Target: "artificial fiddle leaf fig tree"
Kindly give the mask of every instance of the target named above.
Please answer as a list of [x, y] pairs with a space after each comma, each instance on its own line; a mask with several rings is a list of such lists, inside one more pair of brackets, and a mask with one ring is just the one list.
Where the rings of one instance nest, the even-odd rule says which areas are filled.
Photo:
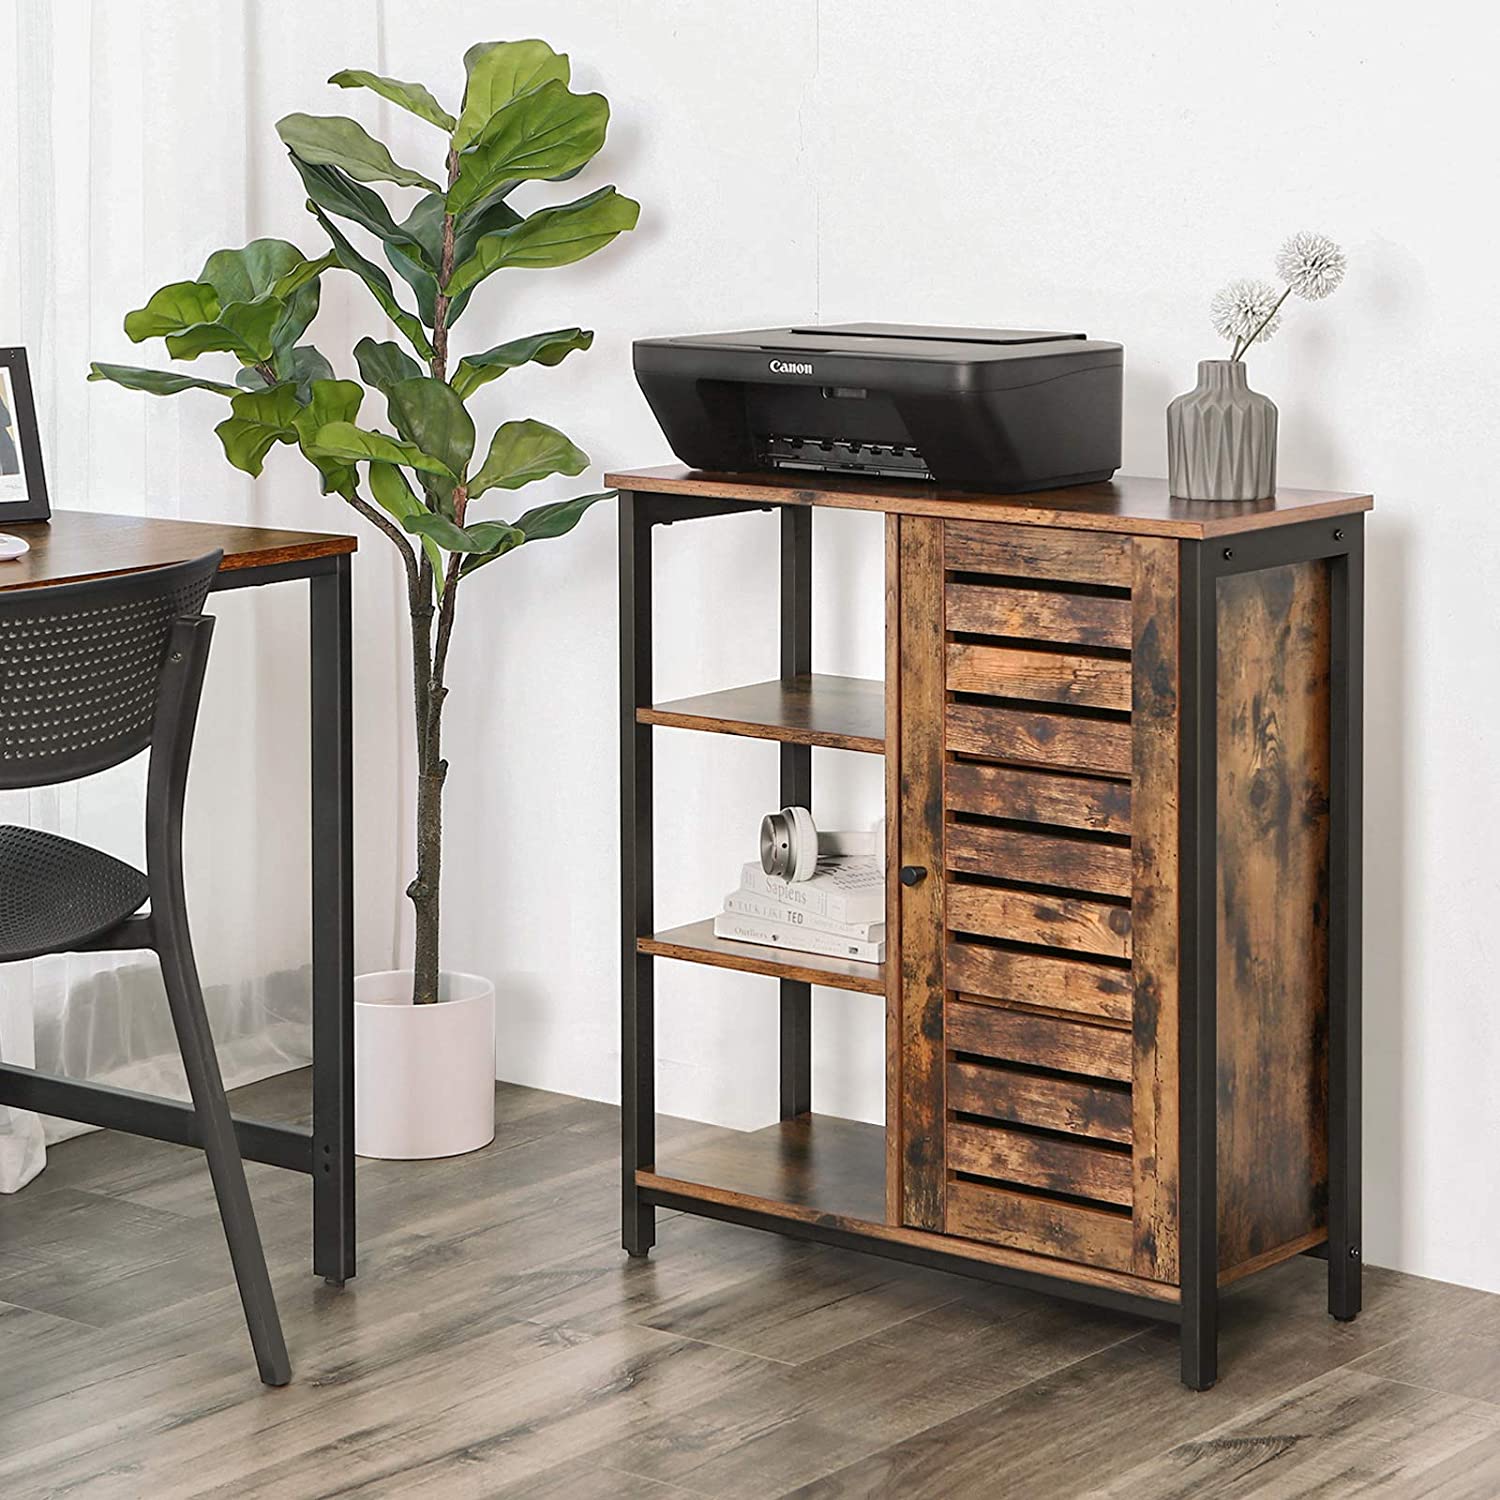
[[[453, 358], [449, 336], [481, 282], [505, 268], [552, 268], [583, 259], [636, 225], [640, 205], [608, 186], [562, 204], [512, 206], [518, 188], [573, 178], [604, 144], [610, 108], [601, 94], [571, 92], [569, 59], [540, 40], [478, 44], [465, 55], [466, 84], [456, 117], [426, 87], [360, 70], [342, 70], [329, 81], [344, 88], [371, 90], [444, 134], [441, 164], [429, 174], [395, 161], [390, 149], [350, 118], [291, 114], [276, 126], [330, 249], [314, 259], [283, 239], [264, 239], [210, 256], [196, 280], [168, 284], [124, 320], [131, 341], [162, 338], [171, 357], [191, 361], [208, 352], [233, 355], [240, 364], [232, 382], [96, 362], [89, 377], [161, 396], [197, 389], [228, 399], [229, 413], [215, 428], [230, 464], [256, 477], [273, 446], [292, 445], [317, 469], [323, 493], [341, 497], [392, 541], [405, 569], [412, 642], [417, 763], [417, 871], [407, 891], [415, 911], [414, 1001], [438, 1000], [442, 795], [447, 766], [440, 749], [447, 666], [460, 589], [472, 572], [530, 541], [562, 536], [607, 492], [536, 505], [510, 521], [478, 518], [473, 502], [553, 476], [582, 474], [589, 458], [559, 430], [530, 417], [505, 420], [483, 444], [465, 402], [485, 385], [524, 363], [552, 366], [591, 345], [593, 332], [574, 327], [533, 334]], [[304, 338], [318, 310], [320, 277], [334, 268], [358, 277], [406, 344], [364, 336], [351, 351], [360, 379], [339, 378], [328, 358]], [[399, 297], [386, 271], [354, 245], [336, 220], [374, 237], [416, 306]], [[372, 182], [420, 195], [394, 211]], [[370, 413], [384, 405], [387, 431]]]

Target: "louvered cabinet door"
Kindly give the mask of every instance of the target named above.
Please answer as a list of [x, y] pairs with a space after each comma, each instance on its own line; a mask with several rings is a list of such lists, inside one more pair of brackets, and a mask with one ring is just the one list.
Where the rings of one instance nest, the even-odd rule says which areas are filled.
[[929, 873], [894, 896], [900, 927], [900, 990], [895, 999], [900, 1085], [894, 1090], [900, 1223], [1169, 1282], [1177, 1279], [1177, 1058], [1178, 544], [1172, 540], [1023, 526], [902, 517], [896, 578], [897, 767], [893, 776], [898, 861]]

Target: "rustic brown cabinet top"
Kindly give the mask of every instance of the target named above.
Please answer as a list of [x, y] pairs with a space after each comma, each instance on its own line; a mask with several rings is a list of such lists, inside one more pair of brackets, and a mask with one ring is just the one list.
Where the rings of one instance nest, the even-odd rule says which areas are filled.
[[717, 474], [668, 465], [606, 474], [605, 484], [624, 490], [770, 504], [853, 509], [956, 520], [972, 520], [1199, 540], [1363, 512], [1374, 507], [1370, 494], [1287, 488], [1270, 500], [1247, 502], [1187, 501], [1170, 496], [1166, 479], [1123, 476], [1107, 483], [1013, 495], [994, 495], [947, 489], [932, 483], [824, 475], [802, 477], [788, 472]]

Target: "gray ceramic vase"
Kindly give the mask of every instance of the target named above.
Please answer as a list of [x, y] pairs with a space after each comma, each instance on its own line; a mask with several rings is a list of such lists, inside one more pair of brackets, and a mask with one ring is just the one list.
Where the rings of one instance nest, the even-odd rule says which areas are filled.
[[1229, 501], [1255, 500], [1273, 497], [1276, 489], [1277, 408], [1269, 398], [1249, 388], [1243, 361], [1218, 359], [1199, 361], [1197, 388], [1174, 399], [1166, 410], [1170, 495], [1185, 499]]

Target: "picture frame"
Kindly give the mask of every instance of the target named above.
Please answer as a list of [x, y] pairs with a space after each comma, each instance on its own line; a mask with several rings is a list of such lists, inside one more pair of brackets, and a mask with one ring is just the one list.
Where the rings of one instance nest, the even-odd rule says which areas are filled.
[[0, 347], [0, 530], [9, 523], [51, 519], [35, 408], [26, 350], [22, 347]]

